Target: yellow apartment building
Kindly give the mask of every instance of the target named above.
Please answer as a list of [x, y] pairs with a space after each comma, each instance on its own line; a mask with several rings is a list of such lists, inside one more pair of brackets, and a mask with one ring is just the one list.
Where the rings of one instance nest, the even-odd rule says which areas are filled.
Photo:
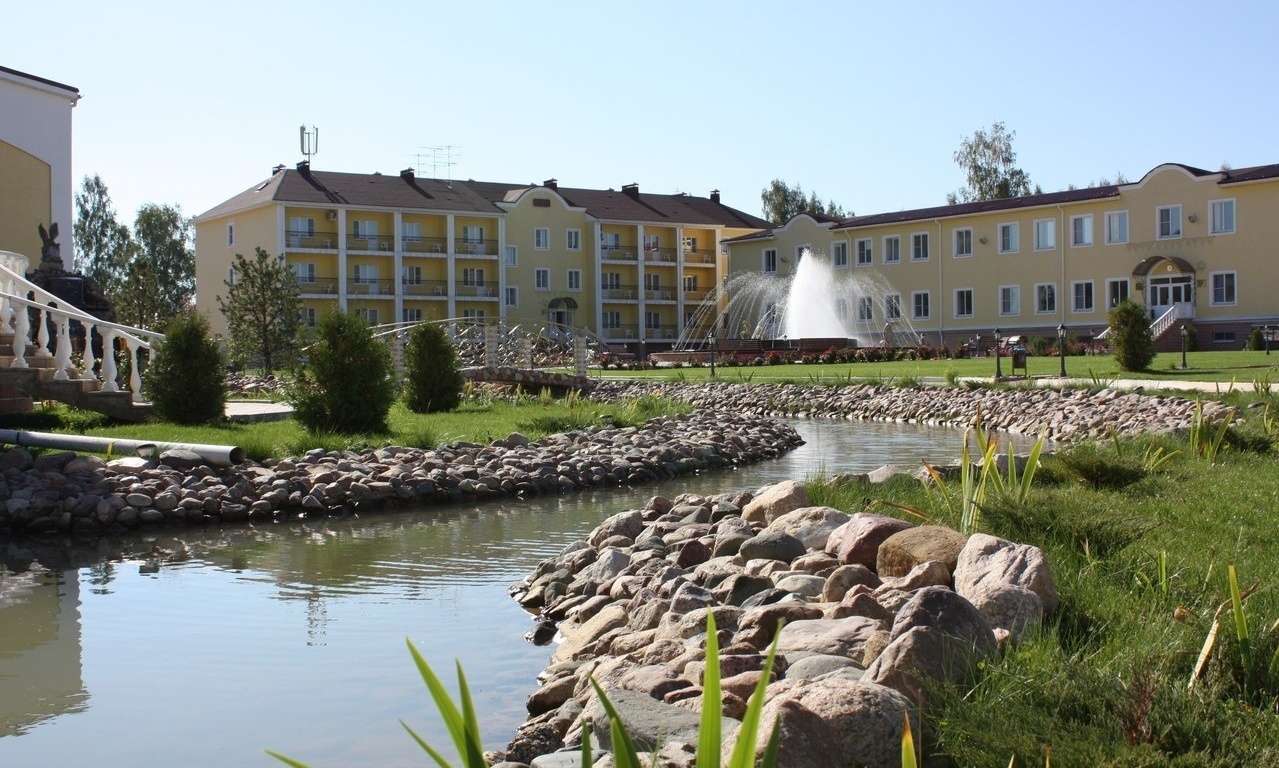
[[746, 273], [792, 277], [802, 257], [820, 259], [830, 268], [838, 298], [830, 308], [862, 344], [880, 344], [888, 325], [891, 343], [904, 344], [911, 333], [930, 344], [956, 346], [999, 329], [1005, 338], [1012, 335], [1055, 337], [1061, 325], [1073, 339], [1094, 336], [1106, 329], [1108, 309], [1128, 298], [1144, 305], [1165, 348], [1179, 344], [1182, 324], [1195, 327], [1200, 350], [1240, 348], [1253, 328], [1279, 324], [1279, 164], [1212, 172], [1176, 163], [1156, 167], [1136, 182], [1012, 198], [838, 219], [798, 215], [782, 226], [727, 240], [730, 281]]
[[561, 326], [586, 327], [612, 343], [662, 349], [674, 343], [727, 271], [720, 243], [770, 225], [767, 221], [721, 204], [717, 191], [706, 197], [641, 193], [634, 183], [615, 190], [565, 188], [554, 180], [528, 185], [418, 178], [410, 168], [396, 175], [342, 173], [312, 170], [305, 161], [294, 168], [277, 167], [268, 179], [196, 217], [197, 309], [208, 317], [216, 333], [226, 331], [215, 298], [225, 292], [235, 253], [252, 256], [255, 246], [282, 256], [293, 269], [301, 289], [304, 323], [311, 324], [332, 306], [360, 313], [373, 324], [453, 318], [496, 320], [554, 330]]

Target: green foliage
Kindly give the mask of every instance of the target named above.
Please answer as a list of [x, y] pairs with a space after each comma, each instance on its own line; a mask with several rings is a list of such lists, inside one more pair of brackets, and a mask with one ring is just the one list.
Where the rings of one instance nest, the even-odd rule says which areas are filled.
[[1155, 356], [1154, 343], [1149, 327], [1149, 319], [1144, 309], [1133, 301], [1125, 301], [1110, 311], [1109, 316], [1110, 337], [1114, 350], [1114, 357], [1122, 369], [1128, 371], [1138, 371], [1147, 369]]
[[207, 321], [200, 315], [184, 315], [171, 320], [166, 327], [165, 339], [155, 351], [144, 380], [147, 394], [159, 418], [181, 424], [202, 424], [222, 419], [227, 395], [224, 387], [225, 363], [218, 345], [210, 336]]
[[846, 211], [834, 201], [824, 202], [814, 193], [806, 196], [800, 185], [788, 186], [784, 180], [776, 177], [761, 191], [762, 215], [765, 219], [776, 224], [783, 224], [795, 216], [804, 213], [841, 218], [854, 215], [852, 211]]
[[1265, 347], [1265, 340], [1261, 329], [1254, 327], [1250, 332], [1247, 339], [1247, 348], [1251, 351], [1262, 351]]
[[278, 366], [290, 364], [297, 351], [301, 304], [296, 276], [282, 258], [273, 258], [262, 248], [256, 246], [254, 260], [246, 260], [240, 253], [234, 256], [232, 281], [224, 281], [227, 296], [217, 295], [216, 301], [226, 321], [230, 337], [232, 358], [239, 364], [260, 363], [268, 375]]
[[1017, 132], [1006, 130], [1002, 122], [997, 121], [988, 129], [977, 129], [971, 137], [962, 139], [960, 147], [954, 154], [954, 162], [965, 172], [967, 185], [956, 193], [949, 193], [946, 200], [950, 204], [963, 203], [1017, 197], [1031, 194], [1029, 174], [1016, 166], [1016, 154], [1011, 145]]
[[456, 351], [442, 328], [435, 323], [422, 323], [411, 329], [405, 351], [405, 373], [404, 394], [407, 407], [415, 413], [429, 413], [455, 410], [460, 403], [464, 382], [459, 367]]
[[294, 407], [296, 419], [311, 432], [331, 431], [345, 434], [386, 432], [387, 416], [395, 397], [390, 354], [385, 344], [374, 338], [368, 325], [356, 315], [335, 310], [325, 315], [316, 328], [317, 342], [308, 349], [309, 360], [305, 368], [300, 371], [291, 389], [289, 398]]
[[98, 175], [84, 177], [81, 190], [74, 195], [76, 214], [73, 226], [74, 250], [75, 255], [74, 268], [99, 284], [108, 296], [118, 293], [120, 279], [124, 273], [124, 266], [133, 259], [134, 246], [129, 228], [118, 221], [106, 185]]
[[127, 262], [118, 262], [117, 266], [123, 270], [124, 279], [115, 292], [108, 294], [122, 322], [140, 327], [151, 328], [161, 326], [169, 319], [182, 313], [191, 305], [195, 290], [195, 264], [191, 220], [182, 216], [180, 207], [147, 203], [139, 209], [134, 225], [131, 251]]

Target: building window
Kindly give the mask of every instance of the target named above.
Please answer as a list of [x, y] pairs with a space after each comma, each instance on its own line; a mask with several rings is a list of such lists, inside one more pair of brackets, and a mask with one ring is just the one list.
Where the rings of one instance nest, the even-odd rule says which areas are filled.
[[408, 266], [402, 268], [402, 283], [406, 285], [420, 285], [422, 282], [422, 271], [420, 266]]
[[235, 271], [234, 267], [229, 267], [227, 271], [227, 277], [225, 282], [229, 286], [235, 286]]
[[[357, 239], [376, 240], [378, 232], [377, 220], [353, 220], [353, 236]], [[376, 249], [376, 243], [372, 243], [371, 249]]]
[[549, 228], [543, 227], [537, 227], [534, 231], [534, 249], [542, 251], [549, 250], [550, 244], [550, 232]]
[[519, 295], [517, 286], [506, 286], [504, 294], [504, 302], [506, 307], [518, 307], [518, 297]]
[[848, 243], [845, 241], [832, 242], [832, 263], [835, 268], [844, 268], [848, 267]]
[[969, 288], [956, 289], [954, 295], [955, 299], [954, 310], [954, 314], [956, 318], [972, 318], [974, 313], [973, 289]]
[[795, 255], [796, 265], [798, 265], [802, 260], [805, 253], [811, 253], [811, 246], [808, 244], [804, 244], [795, 247]]
[[656, 273], [645, 273], [644, 278], [644, 285], [646, 290], [656, 292], [661, 290], [661, 284], [660, 275]]
[[645, 311], [645, 328], [649, 330], [659, 330], [662, 324], [661, 316], [660, 312], [654, 311]]
[[620, 233], [612, 232], [601, 232], [601, 245], [604, 250], [609, 251], [620, 250]]
[[873, 308], [873, 298], [864, 296], [857, 299], [857, 320], [863, 322], [873, 321], [874, 317]]
[[537, 268], [534, 275], [535, 279], [535, 289], [545, 291], [550, 289], [550, 268]]
[[1235, 305], [1237, 301], [1236, 286], [1236, 271], [1210, 273], [1212, 293], [1212, 305]]
[[1013, 253], [1019, 251], [1019, 226], [1016, 222], [999, 225], [999, 253]]
[[299, 321], [301, 325], [307, 328], [312, 328], [316, 327], [317, 320], [316, 309], [313, 307], [304, 307], [299, 310]]
[[777, 250], [773, 248], [763, 250], [762, 257], [762, 272], [766, 274], [775, 274], [777, 271]]
[[379, 325], [379, 313], [377, 308], [356, 308], [356, 314], [370, 326], [375, 326]]
[[1034, 221], [1035, 241], [1035, 250], [1046, 250], [1055, 248], [1055, 221], [1051, 219], [1042, 219]]
[[883, 238], [883, 263], [887, 264], [900, 262], [900, 236], [887, 236]]
[[601, 316], [602, 327], [605, 329], [615, 329], [620, 328], [621, 324], [619, 311], [604, 311]]
[[421, 240], [421, 222], [402, 222], [402, 242], [406, 244], [411, 243], [415, 243]]
[[885, 296], [884, 309], [885, 319], [889, 321], [901, 320], [901, 298], [900, 294], [889, 294]]
[[230, 247], [234, 246], [234, 223], [227, 223], [227, 246]]
[[1078, 281], [1072, 282], [1072, 311], [1076, 313], [1090, 313], [1094, 311], [1094, 284], [1092, 280], [1086, 281]]
[[928, 291], [912, 292], [912, 320], [927, 320], [930, 316], [930, 295]]
[[836, 302], [836, 307], [838, 316], [842, 322], [846, 322], [850, 316], [850, 304], [848, 298], [840, 296]]
[[1157, 207], [1157, 239], [1171, 239], [1181, 237], [1181, 205], [1176, 205]]
[[1020, 314], [1020, 287], [1017, 285], [1010, 285], [999, 287], [999, 314], [1002, 316], [1015, 316]]
[[580, 229], [566, 229], [566, 249], [569, 251], [581, 251], [581, 233]]
[[567, 289], [570, 291], [582, 291], [582, 271], [579, 269], [571, 269], [567, 271]]
[[688, 253], [696, 253], [698, 250], [696, 237], [687, 236], [683, 238], [683, 250]]
[[421, 322], [423, 318], [423, 311], [419, 308], [402, 308], [402, 321], [413, 323]]
[[505, 248], [505, 265], [508, 266], [513, 267], [518, 265], [518, 253], [517, 246], [513, 245], [507, 245]]
[[1035, 285], [1035, 313], [1040, 314], [1055, 313], [1057, 308], [1056, 305], [1056, 285], [1049, 282]]
[[483, 226], [477, 225], [463, 225], [462, 230], [462, 238], [464, 243], [471, 244], [476, 244], [483, 243], [484, 239], [484, 230]]
[[1116, 211], [1106, 213], [1106, 244], [1120, 244], [1127, 243], [1129, 238], [1128, 229], [1128, 211]]
[[918, 261], [927, 260], [929, 257], [929, 237], [928, 233], [916, 233], [912, 235], [912, 261]]
[[1108, 308], [1112, 309], [1128, 300], [1129, 294], [1129, 280], [1126, 278], [1118, 278], [1116, 279], [1107, 279], [1106, 283], [1107, 287], [1107, 294]]
[[1233, 331], [1214, 331], [1213, 334], [1212, 340], [1214, 344], [1228, 344], [1233, 345], [1237, 344], [1237, 334]]
[[1235, 201], [1232, 199], [1211, 201], [1210, 206], [1211, 224], [1210, 233], [1215, 234], [1226, 234], [1235, 232]]
[[953, 254], [954, 258], [971, 257], [973, 254], [973, 234], [971, 228], [954, 229], [954, 250]]
[[483, 268], [463, 268], [463, 286], [484, 286], [485, 282], [485, 276]]
[[660, 244], [659, 235], [653, 234], [645, 234], [643, 237], [643, 249], [647, 252], [655, 252], [659, 250]]
[[698, 275], [685, 275], [683, 279], [683, 289], [687, 292], [696, 292], [698, 289]]
[[376, 283], [378, 280], [378, 265], [370, 265], [358, 264], [354, 266], [354, 282], [359, 283]]
[[288, 245], [292, 247], [303, 247], [303, 238], [313, 238], [315, 235], [315, 222], [314, 218], [308, 217], [290, 217], [288, 220], [288, 228], [287, 233]]
[[605, 290], [619, 290], [621, 285], [620, 278], [620, 273], [614, 272], [606, 272], [601, 275], [602, 283], [601, 288]]
[[463, 309], [462, 316], [465, 319], [479, 321], [484, 321], [486, 314], [484, 309]]
[[292, 266], [297, 282], [301, 284], [309, 284], [315, 282], [315, 265], [312, 263], [294, 263]]
[[872, 238], [858, 239], [856, 244], [857, 252], [857, 266], [870, 266], [873, 261], [873, 255]]
[[1093, 216], [1090, 214], [1086, 215], [1073, 216], [1071, 219], [1071, 243], [1072, 247], [1087, 247], [1093, 245]]

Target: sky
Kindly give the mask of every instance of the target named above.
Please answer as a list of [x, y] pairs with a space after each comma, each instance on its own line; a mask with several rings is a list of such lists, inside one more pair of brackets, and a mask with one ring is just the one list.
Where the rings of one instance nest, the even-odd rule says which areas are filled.
[[[175, 205], [194, 216], [269, 177], [272, 166], [300, 162], [299, 126], [319, 127], [315, 170], [391, 174], [412, 166], [420, 175], [519, 183], [556, 178], [563, 187], [613, 188], [637, 182], [643, 192], [706, 194], [718, 188], [726, 204], [759, 215], [761, 190], [776, 177], [862, 215], [939, 205], [966, 180], [952, 158], [962, 139], [999, 120], [1014, 133], [1018, 164], [1046, 192], [1122, 174], [1134, 181], [1160, 163], [1177, 162], [1209, 169], [1279, 163], [1279, 59], [1279, 3], [1267, 2], [895, 2], [698, 2], [501, 2], [221, 0], [215, 3], [12, 0], [0, 6], [0, 65], [74, 86], [83, 96], [73, 112], [73, 187], [87, 175], [100, 174], [124, 223], [146, 202]], [[431, 165], [432, 147], [453, 147], [453, 166]]]

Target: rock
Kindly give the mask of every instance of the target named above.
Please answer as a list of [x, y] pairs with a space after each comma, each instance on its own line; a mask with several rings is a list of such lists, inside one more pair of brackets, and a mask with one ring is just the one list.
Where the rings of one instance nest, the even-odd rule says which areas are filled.
[[[675, 706], [657, 701], [646, 695], [632, 691], [616, 689], [606, 693], [637, 749], [644, 751], [654, 751], [665, 743], [697, 745], [700, 717], [696, 714]], [[591, 719], [593, 740], [603, 748], [611, 750], [613, 746], [610, 728], [610, 719], [597, 697], [592, 696], [583, 713], [583, 717]], [[724, 717], [722, 727], [723, 737], [730, 742], [741, 724], [737, 721]]]
[[849, 521], [849, 515], [830, 507], [818, 507], [803, 507], [774, 517], [768, 525], [768, 530], [778, 530], [788, 533], [798, 539], [806, 549], [823, 550], [833, 532]]
[[843, 656], [820, 654], [812, 654], [791, 663], [787, 669], [786, 676], [788, 680], [811, 680], [819, 678], [840, 669], [855, 669], [862, 672], [856, 660]]
[[841, 601], [850, 589], [859, 584], [867, 586], [873, 589], [879, 586], [881, 582], [878, 576], [865, 566], [860, 564], [841, 565], [826, 578], [821, 597], [823, 602], [836, 602]]
[[899, 532], [913, 527], [910, 523], [891, 517], [861, 512], [852, 515], [846, 523], [832, 533], [827, 542], [825, 550], [836, 557], [841, 563], [852, 564], [859, 564], [872, 569], [876, 567], [879, 547], [886, 539]]
[[953, 574], [960, 553], [968, 538], [952, 529], [941, 526], [920, 526], [906, 529], [889, 536], [879, 547], [875, 570], [881, 578], [904, 576], [917, 565], [930, 561], [936, 561], [942, 563]]
[[795, 621], [784, 626], [778, 640], [778, 652], [806, 651], [813, 653], [842, 656], [852, 659], [860, 659], [862, 655], [862, 646], [871, 633], [882, 628], [881, 622], [866, 617], [851, 616], [843, 619], [815, 619]]
[[553, 657], [557, 661], [565, 661], [573, 659], [577, 653], [587, 646], [595, 642], [607, 632], [625, 626], [629, 617], [623, 605], [614, 603], [608, 605], [584, 623], [571, 629], [562, 626], [561, 631], [566, 635], [565, 639], [556, 650]]
[[778, 581], [776, 587], [782, 590], [808, 598], [816, 599], [821, 597], [824, 588], [826, 584], [826, 580], [820, 577], [804, 574], [792, 574]]
[[768, 524], [778, 517], [799, 508], [808, 506], [808, 496], [803, 484], [798, 481], [790, 480], [770, 486], [754, 497], [742, 510], [742, 518], [751, 523]]
[[590, 545], [599, 549], [603, 541], [612, 536], [619, 535], [634, 540], [645, 528], [642, 512], [638, 510], [630, 510], [613, 515], [603, 521], [588, 537], [587, 541]]
[[1045, 611], [1051, 614], [1057, 610], [1058, 597], [1054, 582], [1044, 554], [1039, 548], [1029, 545], [1018, 544], [985, 534], [978, 533], [969, 537], [958, 558], [954, 573], [955, 590], [980, 608], [983, 593], [1003, 585], [1011, 585], [1025, 588], [1038, 596]]
[[738, 554], [747, 561], [763, 559], [788, 562], [804, 554], [806, 550], [802, 542], [793, 536], [782, 531], [766, 529], [742, 544]]

